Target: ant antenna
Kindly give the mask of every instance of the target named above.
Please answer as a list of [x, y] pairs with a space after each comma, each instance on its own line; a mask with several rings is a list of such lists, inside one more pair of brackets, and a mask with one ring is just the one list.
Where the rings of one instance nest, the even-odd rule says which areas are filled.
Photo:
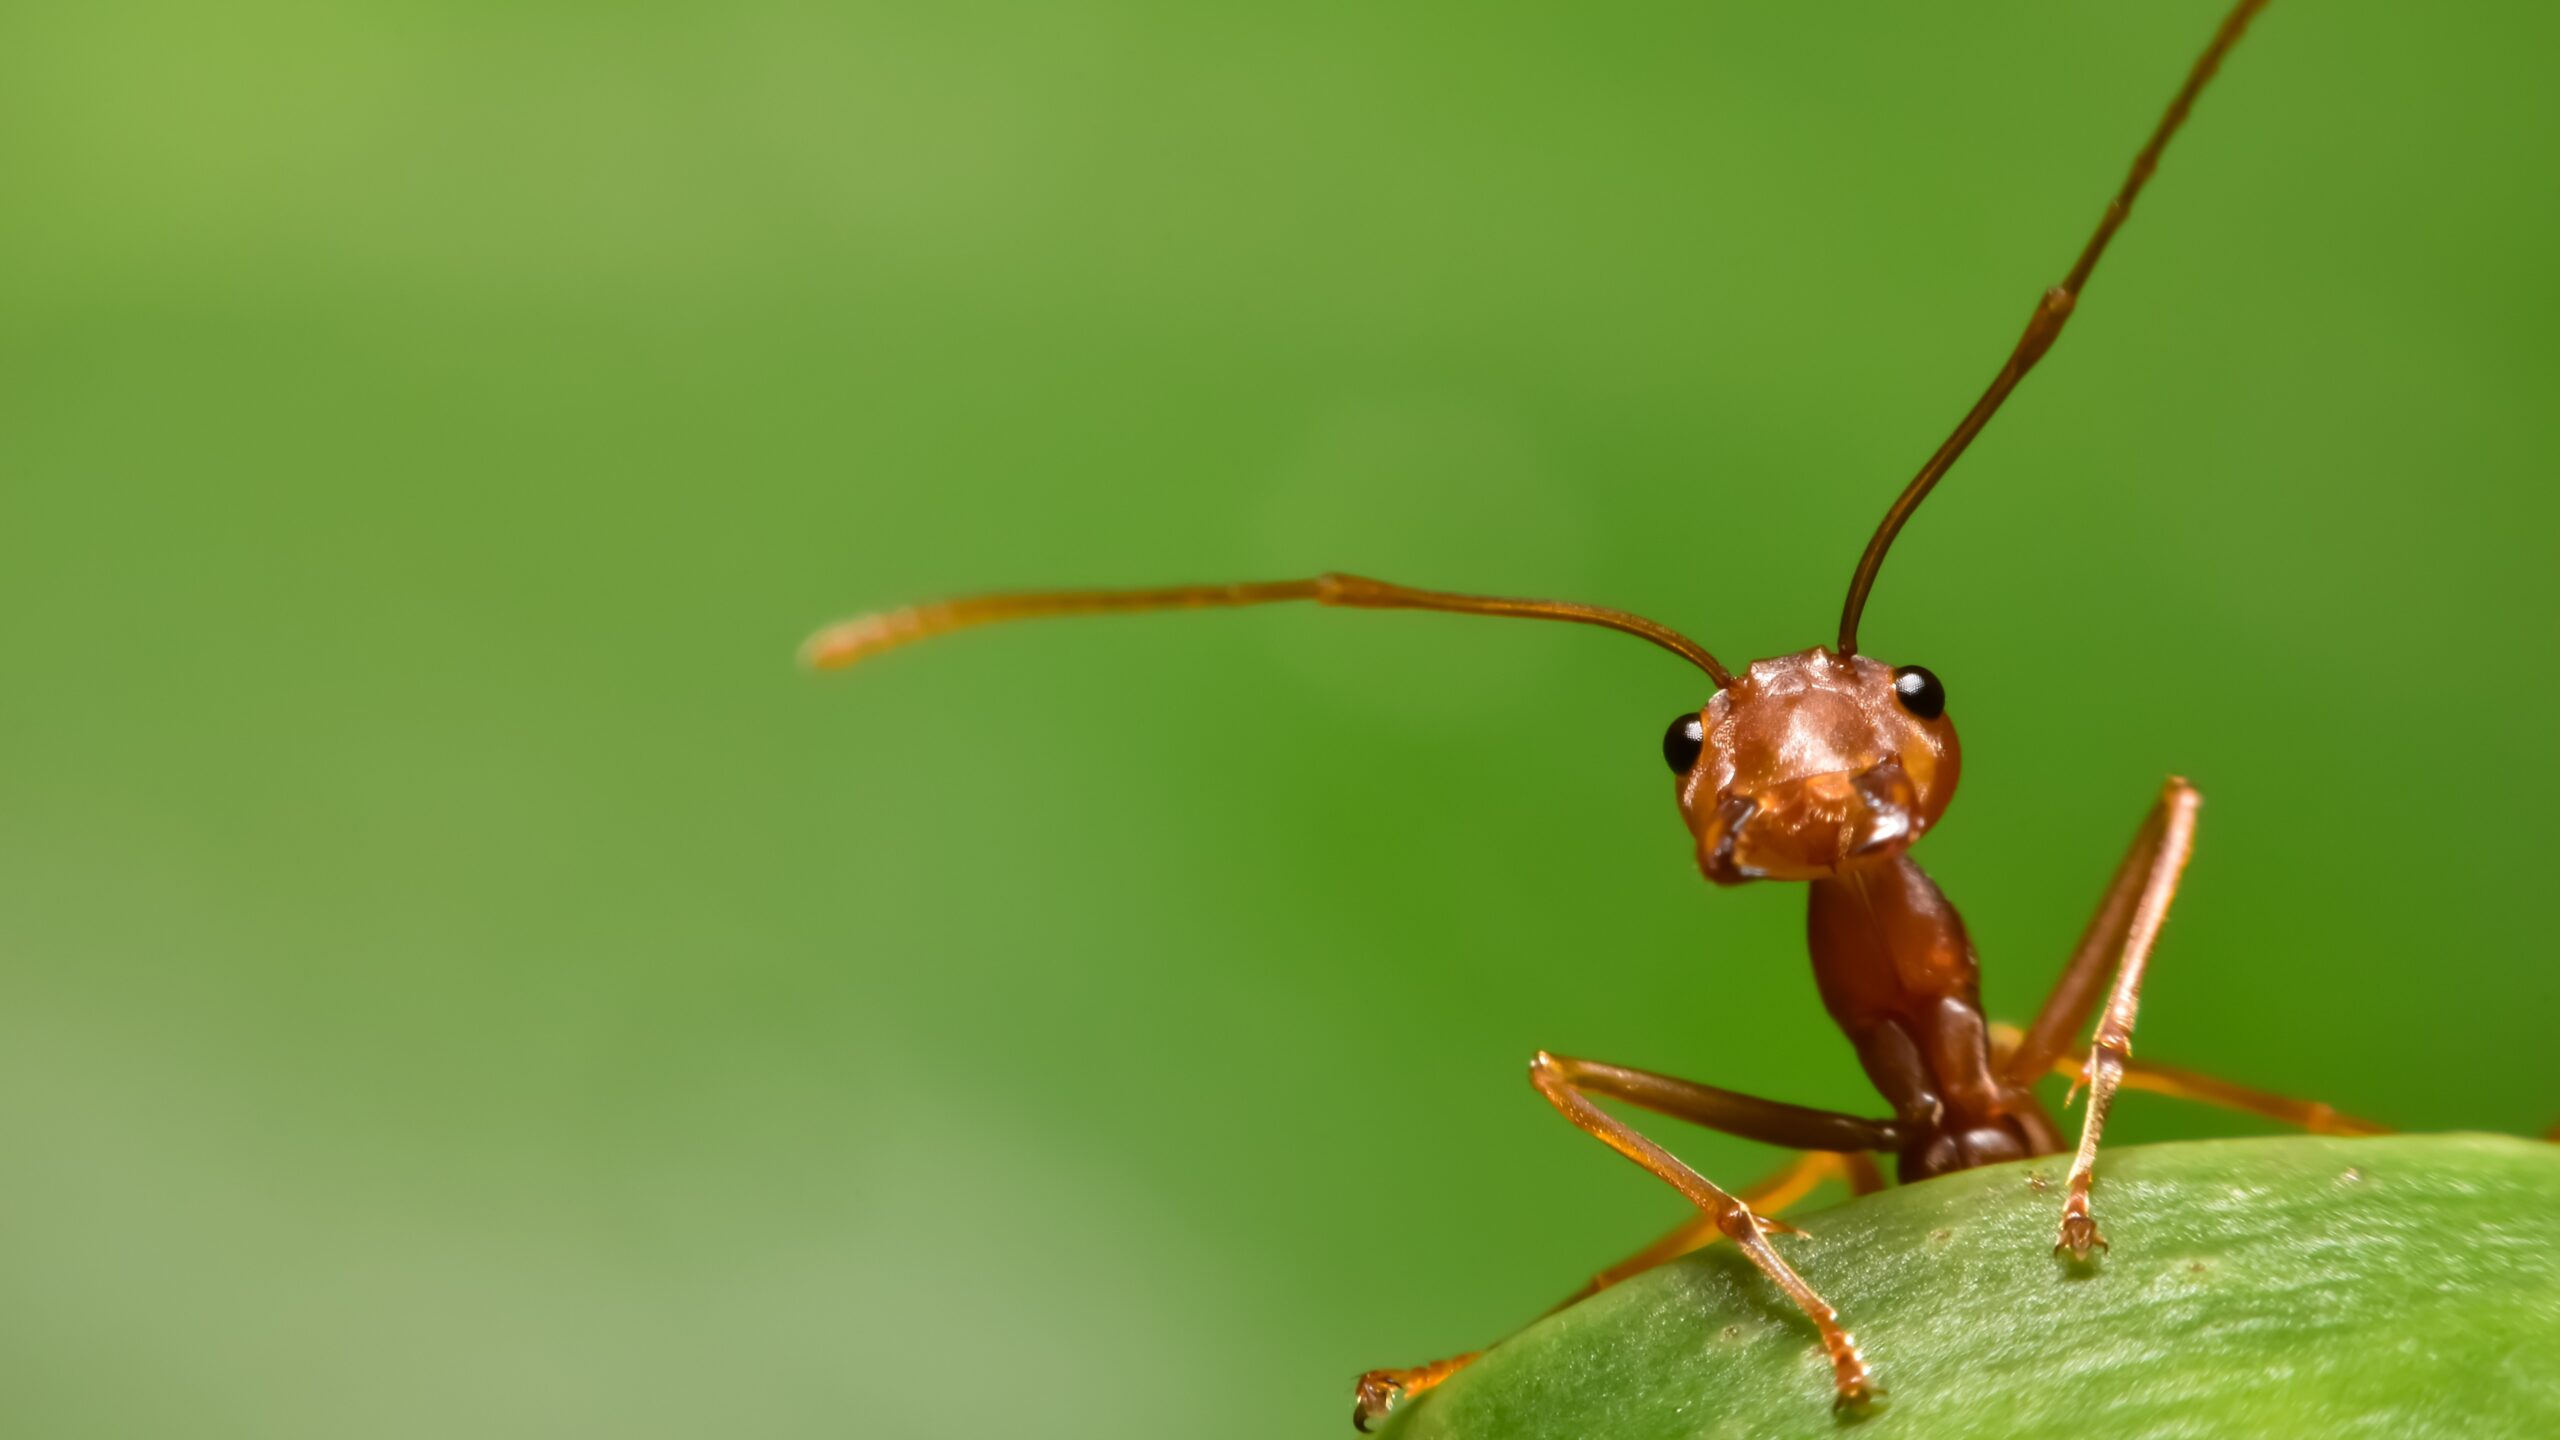
[[1568, 602], [1476, 596], [1416, 589], [1350, 575], [1329, 573], [1313, 579], [1127, 590], [1085, 590], [990, 594], [874, 612], [833, 625], [812, 636], [802, 649], [803, 662], [816, 669], [840, 668], [892, 648], [958, 630], [1001, 621], [1085, 614], [1241, 606], [1300, 600], [1355, 608], [1427, 610], [1515, 618], [1545, 619], [1595, 625], [1640, 637], [1691, 662], [1724, 689], [1734, 678], [1708, 650], [1669, 627], [1629, 612]]
[[1892, 505], [1861, 556], [1844, 604], [1837, 653], [1844, 658], [1856, 653], [1857, 628], [1867, 599], [1888, 549], [1912, 514], [2059, 335], [2093, 269], [2155, 167], [2169, 139], [2181, 127], [2197, 97], [2266, 0], [2239, 0], [2194, 66], [2149, 139], [2137, 156], [2123, 185], [2107, 207], [2094, 234], [2063, 281], [2042, 296], [2020, 340], [1987, 389]]

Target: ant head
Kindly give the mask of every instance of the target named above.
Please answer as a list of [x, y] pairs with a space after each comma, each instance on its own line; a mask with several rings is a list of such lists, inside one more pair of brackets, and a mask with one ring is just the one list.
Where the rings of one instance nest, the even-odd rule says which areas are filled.
[[1664, 738], [1665, 756], [1678, 776], [1678, 799], [1706, 877], [1721, 885], [1762, 878], [1810, 881], [1853, 864], [1898, 854], [1936, 822], [1952, 796], [1960, 767], [1960, 750], [1938, 679], [1920, 666], [1894, 667], [1817, 648], [1755, 663], [1699, 712], [1678, 717]]

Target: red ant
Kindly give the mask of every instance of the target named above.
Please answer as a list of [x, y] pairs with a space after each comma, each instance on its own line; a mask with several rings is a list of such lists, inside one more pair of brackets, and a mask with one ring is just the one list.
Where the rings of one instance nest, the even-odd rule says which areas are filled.
[[[1884, 558], [1907, 520], [2061, 333], [2093, 270], [2195, 100], [2265, 1], [2239, 0], [2187, 76], [2068, 275], [2039, 299], [2021, 338], [1988, 387], [1893, 504], [1863, 551], [1847, 592], [1836, 645], [1758, 661], [1737, 676], [1700, 645], [1657, 621], [1581, 603], [1450, 594], [1333, 573], [1305, 580], [1127, 590], [995, 594], [874, 613], [822, 630], [804, 649], [813, 667], [836, 668], [906, 643], [977, 625], [1033, 617], [1290, 602], [1569, 621], [1631, 633], [1690, 661], [1717, 687], [1704, 709], [1675, 718], [1662, 743], [1705, 878], [1721, 886], [1767, 879], [1808, 883], [1808, 944], [1821, 996], [1893, 1113], [1878, 1120], [1775, 1102], [1667, 1076], [1540, 1052], [1529, 1067], [1538, 1091], [1576, 1125], [1684, 1194], [1699, 1214], [1593, 1280], [1567, 1303], [1719, 1238], [1729, 1239], [1813, 1321], [1833, 1367], [1836, 1402], [1855, 1407], [1880, 1390], [1840, 1317], [1771, 1245], [1772, 1213], [1834, 1175], [1862, 1194], [1883, 1184], [1870, 1155], [1891, 1152], [1903, 1182], [2064, 1150], [2063, 1134], [2028, 1087], [2054, 1069], [2088, 1088], [2086, 1119], [2067, 1177], [2054, 1252], [2082, 1263], [2106, 1244], [2091, 1213], [2090, 1190], [2102, 1128], [2117, 1090], [2129, 1086], [2224, 1105], [2332, 1135], [2381, 1133], [2331, 1109], [2132, 1059], [2130, 1043], [2144, 971], [2192, 848], [2199, 793], [2180, 778], [2167, 781], [2042, 1009], [2022, 1033], [1992, 1026], [1980, 1008], [1977, 959], [1958, 911], [1906, 852], [1943, 815], [1959, 780], [1960, 751], [1940, 679], [1920, 665], [1889, 666], [1857, 653], [1859, 620]], [[1807, 1155], [1760, 1185], [1729, 1193], [1593, 1102], [1596, 1095]], [[1473, 1355], [1412, 1369], [1372, 1371], [1359, 1380], [1354, 1419], [1363, 1430], [1402, 1397], [1441, 1383]], [[2098, 1021], [2085, 1062], [2071, 1055], [2073, 1038], [2094, 1015]]]

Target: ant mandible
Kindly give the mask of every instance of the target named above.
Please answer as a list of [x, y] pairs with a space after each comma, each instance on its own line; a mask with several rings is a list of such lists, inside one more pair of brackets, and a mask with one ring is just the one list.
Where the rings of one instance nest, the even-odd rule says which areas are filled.
[[[1857, 653], [1859, 619], [1887, 552], [1911, 515], [2061, 333], [2092, 271], [2199, 94], [2266, 0], [2239, 0], [2185, 79], [2067, 276], [2040, 298], [2018, 343], [1983, 394], [1894, 502], [1862, 553], [1847, 592], [1836, 645], [1755, 662], [1737, 676], [1702, 646], [1662, 624], [1627, 612], [1576, 603], [1441, 593], [1336, 573], [1305, 580], [1143, 589], [991, 594], [864, 615], [820, 631], [803, 650], [812, 667], [837, 668], [914, 641], [988, 623], [1040, 617], [1307, 601], [1324, 605], [1569, 621], [1633, 634], [1690, 661], [1717, 687], [1706, 706], [1673, 721], [1663, 745], [1705, 877], [1719, 886], [1775, 879], [1809, 884], [1808, 945], [1821, 997], [1893, 1113], [1881, 1120], [1790, 1105], [1675, 1078], [1540, 1051], [1529, 1066], [1536, 1089], [1577, 1126], [1681, 1192], [1699, 1212], [1655, 1243], [1597, 1276], [1565, 1304], [1719, 1238], [1729, 1239], [1812, 1320], [1833, 1368], [1836, 1402], [1855, 1407], [1880, 1390], [1840, 1317], [1771, 1245], [1774, 1212], [1833, 1176], [1861, 1194], [1883, 1183], [1869, 1155], [1892, 1153], [1902, 1182], [2064, 1150], [2062, 1132], [2028, 1087], [2054, 1069], [2088, 1089], [2086, 1117], [2067, 1179], [2054, 1252], [2084, 1263], [2103, 1246], [2089, 1193], [2103, 1125], [2118, 1088], [2130, 1086], [2228, 1106], [2327, 1134], [2376, 1134], [2380, 1128], [2331, 1109], [2132, 1059], [2130, 1043], [2145, 968], [2192, 848], [2199, 793], [2180, 778], [2167, 781], [2042, 1009], [2023, 1032], [1990, 1025], [1980, 1005], [1977, 959], [1958, 911], [1906, 852], [1942, 816], [1956, 788], [1961, 755], [1941, 681], [1920, 665], [1892, 667]], [[1761, 1184], [1729, 1193], [1593, 1102], [1599, 1096], [1805, 1155]], [[1403, 1397], [1439, 1384], [1474, 1357], [1467, 1354], [1422, 1367], [1370, 1372], [1359, 1379], [1353, 1419], [1362, 1430]], [[2084, 1062], [2070, 1042], [2094, 1014], [2098, 1022]]]

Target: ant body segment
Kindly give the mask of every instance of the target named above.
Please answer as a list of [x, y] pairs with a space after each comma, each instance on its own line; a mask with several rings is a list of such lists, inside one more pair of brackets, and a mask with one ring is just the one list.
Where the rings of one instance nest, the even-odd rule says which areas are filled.
[[[1884, 1183], [1871, 1156], [1890, 1153], [1904, 1182], [2070, 1148], [2030, 1086], [2057, 1069], [2089, 1092], [2083, 1127], [2067, 1176], [2053, 1250], [2083, 1263], [2104, 1246], [2089, 1196], [2103, 1125], [2119, 1088], [2139, 1088], [2215, 1103], [2331, 1135], [2382, 1133], [2335, 1110], [2132, 1059], [2131, 1040], [2144, 972], [2193, 845], [2199, 793], [2180, 778], [2166, 782], [2048, 998], [2023, 1032], [1992, 1026], [1980, 1006], [1977, 958], [1958, 911], [1907, 852], [1941, 818], [1957, 787], [1961, 755], [1944, 685], [1922, 666], [1890, 666], [1858, 653], [1858, 623], [1884, 558], [1902, 526], [2060, 334], [2100, 258], [2200, 93], [2265, 1], [2238, 0], [2186, 77], [2065, 279], [2040, 297], [2022, 336], [1987, 388], [1890, 508], [1857, 562], [1834, 645], [1753, 662], [1737, 675], [1690, 638], [1643, 616], [1584, 604], [1444, 593], [1335, 573], [1303, 580], [1129, 590], [992, 594], [867, 614], [820, 631], [803, 650], [812, 667], [837, 668], [911, 642], [987, 623], [1040, 617], [1286, 602], [1566, 621], [1630, 633], [1690, 661], [1716, 688], [1702, 709], [1674, 719], [1662, 742], [1704, 877], [1721, 887], [1766, 879], [1807, 884], [1809, 948], [1821, 998], [1892, 1111], [1880, 1120], [1784, 1104], [1671, 1077], [1539, 1051], [1529, 1067], [1535, 1088], [1574, 1124], [1679, 1191], [1698, 1212], [1663, 1238], [1596, 1277], [1565, 1304], [1719, 1238], [1731, 1241], [1811, 1319], [1832, 1365], [1836, 1403], [1857, 1407], [1881, 1390], [1840, 1317], [1770, 1243], [1789, 1228], [1770, 1215], [1831, 1177], [1862, 1194]], [[1805, 1154], [1762, 1184], [1728, 1192], [1595, 1103], [1596, 1096]], [[1441, 1383], [1473, 1355], [1409, 1369], [1372, 1371], [1359, 1379], [1353, 1419], [1364, 1430], [1402, 1398]], [[2085, 1059], [2072, 1041], [2095, 1018]]]

